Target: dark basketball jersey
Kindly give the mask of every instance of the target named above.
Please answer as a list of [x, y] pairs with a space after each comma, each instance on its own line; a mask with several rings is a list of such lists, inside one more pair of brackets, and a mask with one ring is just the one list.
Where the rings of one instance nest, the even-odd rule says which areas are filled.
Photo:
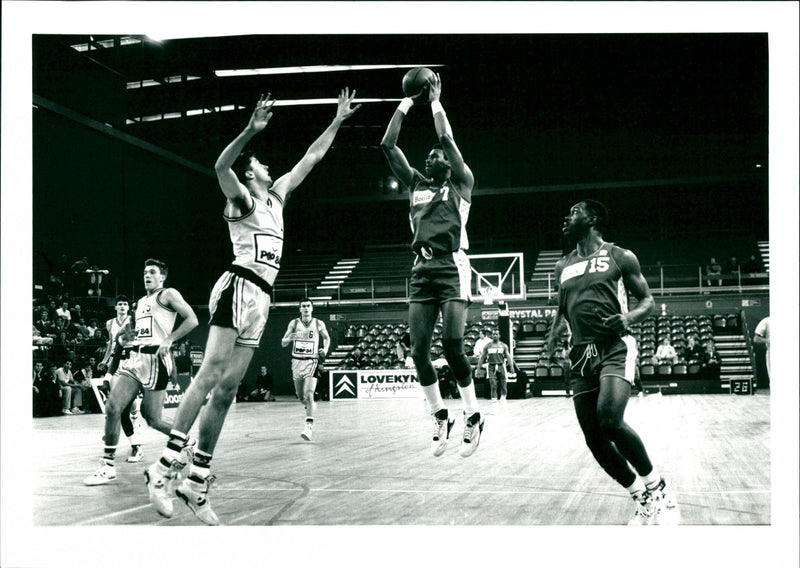
[[412, 248], [419, 255], [422, 247], [426, 247], [429, 253], [436, 254], [455, 252], [460, 249], [467, 250], [469, 246], [466, 231], [466, 225], [470, 207], [470, 203], [462, 198], [451, 181], [447, 180], [442, 184], [436, 184], [417, 173], [416, 183], [410, 193], [410, 222], [413, 235]]
[[560, 276], [559, 305], [560, 313], [568, 320], [572, 333], [572, 341], [574, 345], [585, 344], [614, 338], [618, 335], [603, 324], [602, 320], [614, 314], [626, 313], [628, 309], [627, 294], [622, 278], [621, 270], [611, 254], [612, 249], [620, 250], [611, 243], [604, 243], [596, 252], [587, 257], [580, 257], [575, 249], [567, 256]]
[[485, 348], [486, 362], [492, 365], [502, 365], [505, 360], [505, 348], [502, 342], [496, 344], [493, 342], [488, 344]]

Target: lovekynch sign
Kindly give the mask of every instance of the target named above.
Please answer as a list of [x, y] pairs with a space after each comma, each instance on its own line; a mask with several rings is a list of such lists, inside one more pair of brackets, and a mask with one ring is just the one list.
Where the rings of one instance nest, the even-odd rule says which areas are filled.
[[331, 400], [421, 398], [423, 394], [415, 369], [393, 369], [391, 370], [364, 370], [342, 371], [329, 371]]

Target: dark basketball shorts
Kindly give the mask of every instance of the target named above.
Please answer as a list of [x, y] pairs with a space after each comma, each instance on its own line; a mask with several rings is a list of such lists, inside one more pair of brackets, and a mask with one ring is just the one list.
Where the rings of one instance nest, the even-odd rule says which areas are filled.
[[576, 345], [570, 350], [571, 376], [575, 381], [574, 395], [577, 395], [599, 389], [601, 376], [613, 376], [627, 381], [633, 386], [638, 352], [635, 338], [627, 335], [611, 342]]
[[453, 300], [470, 301], [470, 292], [471, 272], [469, 259], [463, 249], [449, 254], [445, 254], [428, 259], [418, 256], [412, 269], [409, 284], [409, 301], [425, 303], [435, 302], [442, 303]]

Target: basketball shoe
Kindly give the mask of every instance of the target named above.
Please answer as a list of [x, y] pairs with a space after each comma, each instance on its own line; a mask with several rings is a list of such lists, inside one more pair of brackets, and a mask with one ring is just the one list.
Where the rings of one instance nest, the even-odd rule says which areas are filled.
[[92, 474], [83, 479], [83, 483], [88, 486], [94, 486], [108, 483], [116, 479], [116, 467], [101, 459], [101, 466]]
[[177, 476], [177, 471], [183, 468], [183, 464], [174, 460], [171, 467], [167, 468], [158, 460], [144, 471], [147, 486], [149, 495], [149, 501], [160, 515], [167, 518], [171, 517], [173, 513], [173, 490], [172, 485]]
[[653, 525], [676, 526], [680, 520], [680, 514], [677, 502], [671, 490], [667, 485], [665, 480], [662, 478], [657, 487], [651, 491], [653, 500]]
[[446, 449], [450, 432], [455, 422], [455, 418], [449, 418], [449, 411], [444, 407], [432, 415], [434, 424], [434, 432], [431, 445], [431, 450], [434, 456], [438, 457], [442, 455]]
[[650, 491], [645, 490], [641, 495], [633, 497], [636, 506], [636, 510], [632, 518], [628, 523], [628, 526], [643, 526], [653, 524], [654, 508], [653, 499]]
[[131, 448], [131, 453], [125, 460], [130, 463], [135, 463], [140, 462], [143, 458], [143, 447], [139, 444], [134, 444]]
[[469, 457], [476, 451], [479, 444], [484, 424], [484, 419], [479, 412], [476, 412], [467, 418], [465, 413], [465, 424], [463, 437], [460, 449], [460, 455], [463, 457]]
[[310, 422], [306, 422], [303, 430], [301, 434], [301, 436], [304, 440], [309, 441], [312, 439], [313, 428], [313, 424]]
[[197, 482], [189, 478], [183, 479], [178, 485], [175, 490], [175, 495], [185, 502], [199, 520], [208, 525], [219, 525], [219, 520], [217, 516], [211, 508], [208, 499], [208, 492], [212, 484], [215, 480], [215, 476], [211, 475], [203, 480], [203, 482]]

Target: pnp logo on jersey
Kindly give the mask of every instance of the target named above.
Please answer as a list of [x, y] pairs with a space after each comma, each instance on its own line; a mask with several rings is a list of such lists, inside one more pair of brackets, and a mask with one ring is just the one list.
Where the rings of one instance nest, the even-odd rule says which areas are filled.
[[357, 398], [356, 384], [357, 376], [357, 372], [352, 372], [330, 371], [330, 391], [334, 400], [353, 399]]

